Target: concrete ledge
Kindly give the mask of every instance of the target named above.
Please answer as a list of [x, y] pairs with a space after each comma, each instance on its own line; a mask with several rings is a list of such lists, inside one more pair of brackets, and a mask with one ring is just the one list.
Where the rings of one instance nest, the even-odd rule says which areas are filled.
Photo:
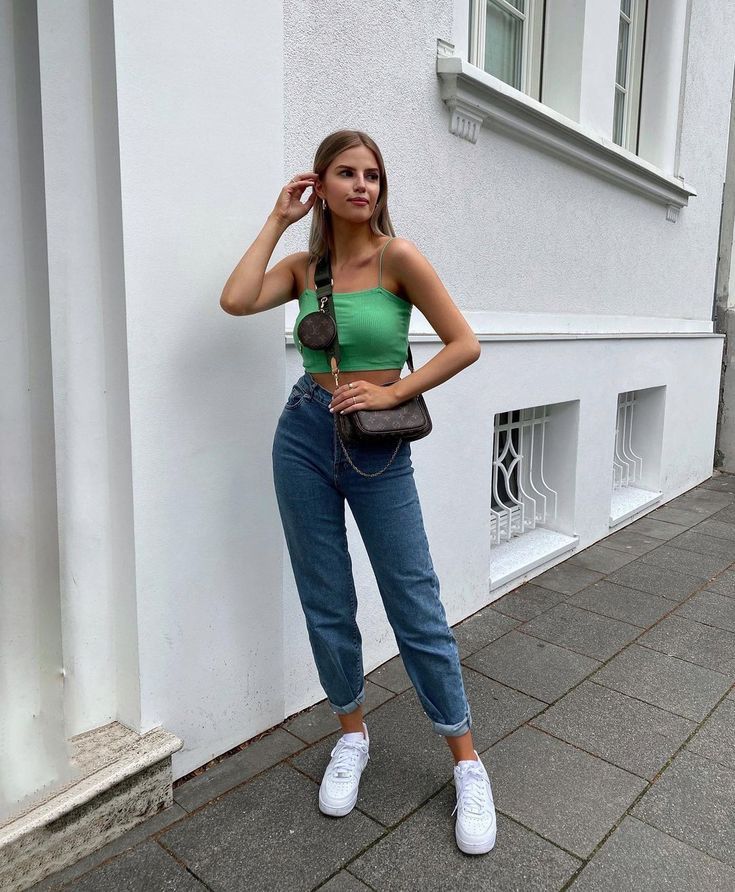
[[[179, 738], [159, 727], [141, 736], [115, 721], [109, 725], [87, 732], [72, 740], [76, 750], [73, 761], [84, 775], [60, 791], [6, 823], [0, 830], [0, 887], [6, 892], [21, 892], [50, 874], [65, 868], [116, 838], [173, 803], [171, 757], [183, 744]], [[110, 748], [110, 739], [116, 740], [116, 747]]]
[[551, 529], [540, 527], [501, 543], [491, 545], [490, 553], [491, 576], [489, 582], [490, 592], [510, 582], [515, 582], [519, 585], [531, 571], [563, 555], [574, 551], [579, 543], [579, 537], [567, 535]]
[[614, 530], [622, 523], [645, 511], [651, 510], [653, 506], [661, 501], [662, 491], [651, 491], [631, 486], [627, 486], [613, 492], [611, 503], [611, 512], [609, 518], [609, 530]]

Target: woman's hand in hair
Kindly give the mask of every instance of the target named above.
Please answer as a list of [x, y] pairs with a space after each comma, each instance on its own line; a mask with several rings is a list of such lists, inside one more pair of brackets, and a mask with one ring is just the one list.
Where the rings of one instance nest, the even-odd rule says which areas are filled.
[[[279, 195], [271, 215], [279, 220], [283, 225], [288, 226], [303, 218], [312, 208], [317, 197], [314, 188], [314, 182], [317, 178], [316, 174], [311, 172], [297, 174], [284, 186]], [[306, 188], [312, 188], [312, 193], [304, 203], [300, 200]]]
[[394, 408], [398, 403], [395, 391], [390, 385], [377, 385], [364, 380], [358, 380], [340, 386], [334, 390], [330, 404], [330, 411], [345, 414], [360, 410], [370, 410]]

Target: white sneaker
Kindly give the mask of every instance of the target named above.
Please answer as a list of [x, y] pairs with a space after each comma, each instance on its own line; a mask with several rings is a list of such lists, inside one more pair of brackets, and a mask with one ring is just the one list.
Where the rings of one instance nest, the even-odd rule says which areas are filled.
[[331, 759], [324, 773], [319, 792], [319, 808], [325, 814], [335, 816], [344, 816], [352, 810], [357, 800], [360, 776], [369, 759], [369, 738], [367, 727], [363, 722], [364, 741], [348, 741], [341, 737], [331, 751]]
[[492, 850], [496, 840], [496, 817], [490, 779], [484, 766], [476, 751], [477, 760], [462, 760], [454, 767], [454, 780], [456, 789], [457, 801], [453, 814], [458, 811], [455, 829], [455, 836], [458, 847], [466, 854], [482, 854]]

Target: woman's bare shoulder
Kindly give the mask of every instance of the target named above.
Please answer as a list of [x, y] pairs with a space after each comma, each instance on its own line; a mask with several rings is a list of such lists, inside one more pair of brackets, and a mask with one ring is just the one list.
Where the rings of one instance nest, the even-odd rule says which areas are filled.
[[401, 236], [395, 236], [385, 243], [385, 257], [390, 256], [395, 259], [399, 260], [403, 260], [420, 257], [421, 253], [413, 241]]
[[310, 256], [308, 251], [299, 251], [287, 255], [284, 259], [292, 268], [297, 269], [301, 267], [305, 268], [308, 257]]

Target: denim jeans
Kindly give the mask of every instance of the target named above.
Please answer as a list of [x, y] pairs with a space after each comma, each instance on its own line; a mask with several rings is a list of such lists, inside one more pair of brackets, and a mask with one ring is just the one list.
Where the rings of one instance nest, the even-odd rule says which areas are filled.
[[[361, 634], [356, 621], [357, 602], [345, 524], [345, 498], [351, 510], [376, 577], [379, 592], [407, 673], [423, 708], [437, 734], [459, 737], [471, 728], [472, 722], [464, 687], [457, 645], [441, 602], [439, 582], [432, 563], [411, 462], [411, 443], [404, 440], [386, 473], [371, 478], [360, 475], [348, 464], [337, 436], [335, 418], [328, 409], [331, 394], [306, 372], [294, 385], [278, 421], [272, 445], [273, 477], [285, 538], [320, 682], [335, 713], [351, 713], [365, 700]], [[393, 455], [398, 439], [392, 438], [384, 444], [345, 444], [355, 465], [367, 474], [382, 470]]]

